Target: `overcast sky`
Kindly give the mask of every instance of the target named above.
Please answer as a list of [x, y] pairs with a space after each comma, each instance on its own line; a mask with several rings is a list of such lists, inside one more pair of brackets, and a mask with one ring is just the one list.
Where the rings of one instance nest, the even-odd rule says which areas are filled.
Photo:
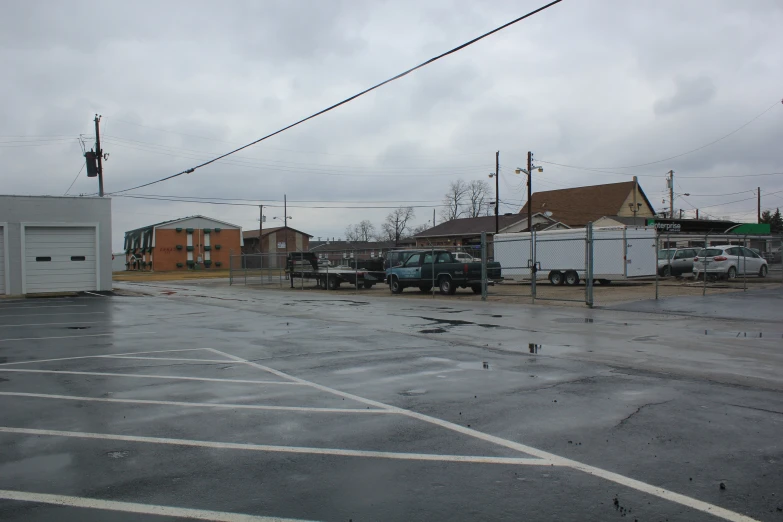
[[[485, 179], [494, 168], [495, 150], [500, 150], [502, 212], [518, 212], [526, 197], [523, 179], [513, 173], [531, 149], [539, 160], [612, 171], [608, 173], [551, 166], [535, 176], [534, 191], [627, 180], [636, 174], [656, 209], [664, 208], [665, 172], [674, 169], [678, 198], [675, 206], [692, 215], [693, 206], [712, 216], [755, 220], [755, 187], [761, 186], [763, 208], [783, 207], [783, 176], [724, 177], [783, 172], [783, 30], [783, 3], [775, 0], [738, 1], [566, 1], [351, 103], [216, 164], [130, 194], [250, 199], [280, 206], [287, 193], [292, 226], [318, 237], [343, 237], [345, 226], [367, 218], [379, 224], [395, 204], [417, 204], [415, 224], [426, 223], [452, 179]], [[83, 133], [89, 150], [94, 140], [93, 114], [101, 113], [107, 191], [119, 190], [181, 171], [207, 158], [263, 136], [542, 5], [539, 1], [340, 1], [104, 2], [8, 2], [0, 19], [0, 52], [5, 80], [0, 83], [0, 156], [2, 193], [63, 195], [83, 164], [78, 136]], [[201, 214], [257, 229], [258, 208], [113, 198], [113, 246], [121, 248], [124, 230], [186, 215]], [[753, 119], [777, 101], [777, 106], [734, 135], [697, 152], [643, 167], [619, 168], [659, 160], [705, 145]], [[95, 193], [98, 182], [81, 172], [69, 193]], [[284, 210], [269, 206], [265, 227], [272, 226]], [[373, 206], [369, 209], [316, 209], [312, 206]]]

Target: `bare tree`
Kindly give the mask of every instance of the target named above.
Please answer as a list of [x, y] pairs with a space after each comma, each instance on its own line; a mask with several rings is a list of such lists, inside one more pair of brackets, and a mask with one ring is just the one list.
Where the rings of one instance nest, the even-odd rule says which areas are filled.
[[364, 242], [371, 241], [376, 234], [376, 227], [368, 220], [362, 220], [360, 223], [347, 226], [345, 230], [346, 241], [362, 241]]
[[380, 240], [394, 241], [396, 247], [402, 237], [406, 237], [408, 230], [408, 222], [414, 217], [415, 213], [413, 207], [399, 207], [389, 214], [381, 227], [381, 232], [379, 235]]
[[444, 196], [443, 203], [444, 207], [441, 211], [441, 218], [445, 221], [449, 221], [461, 217], [464, 213], [465, 198], [469, 189], [468, 185], [461, 179], [450, 183], [448, 191]]
[[410, 230], [410, 236], [414, 236], [427, 230], [431, 228], [432, 228], [431, 225], [428, 221], [427, 223], [421, 224], [414, 227]]
[[488, 211], [490, 206], [490, 186], [485, 180], [474, 180], [467, 184], [466, 201], [467, 212], [468, 217], [479, 217], [484, 215], [488, 215]]

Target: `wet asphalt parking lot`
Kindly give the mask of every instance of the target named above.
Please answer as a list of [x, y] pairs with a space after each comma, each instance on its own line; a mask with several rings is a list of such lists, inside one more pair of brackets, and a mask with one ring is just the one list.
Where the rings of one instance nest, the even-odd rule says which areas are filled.
[[52, 299], [0, 300], [0, 521], [177, 520], [269, 521], [282, 519], [343, 521], [398, 520], [636, 520], [640, 521], [783, 520], [783, 293], [765, 292], [741, 298], [713, 296], [707, 308], [699, 298], [680, 298], [674, 303], [599, 310], [402, 298], [386, 299], [318, 292], [296, 294], [211, 283], [125, 284], [150, 296], [86, 296]]

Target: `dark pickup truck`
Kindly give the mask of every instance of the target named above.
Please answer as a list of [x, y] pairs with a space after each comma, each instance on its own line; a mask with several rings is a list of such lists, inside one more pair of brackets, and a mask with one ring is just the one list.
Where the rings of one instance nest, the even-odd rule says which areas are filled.
[[[406, 287], [417, 287], [422, 292], [429, 293], [435, 284], [439, 288], [441, 294], [448, 295], [453, 295], [457, 289], [470, 287], [477, 294], [481, 294], [481, 262], [459, 262], [455, 260], [451, 252], [443, 250], [407, 250], [400, 252], [392, 252], [389, 257], [390, 263], [386, 271], [386, 279], [392, 293], [401, 293]], [[499, 262], [487, 262], [487, 277], [489, 286], [501, 279], [501, 267]]]

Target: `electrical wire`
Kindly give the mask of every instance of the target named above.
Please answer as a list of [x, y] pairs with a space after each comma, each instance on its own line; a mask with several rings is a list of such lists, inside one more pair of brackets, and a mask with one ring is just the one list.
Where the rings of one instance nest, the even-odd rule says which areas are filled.
[[703, 149], [715, 144], [729, 137], [743, 129], [760, 118], [781, 102], [777, 99], [775, 102], [755, 117], [729, 133], [719, 138], [701, 146], [682, 153], [677, 154], [669, 157], [649, 162], [633, 165], [606, 167], [580, 167], [569, 165], [555, 163], [542, 160], [537, 160], [538, 162], [552, 164], [565, 167], [574, 168], [583, 168], [589, 170], [614, 169], [621, 169], [643, 167], [661, 163], [684, 156]]
[[[185, 203], [194, 203], [231, 206], [258, 207], [258, 204], [242, 203], [234, 203], [222, 201], [193, 200], [155, 197], [125, 194], [116, 194], [113, 196], [127, 198], [160, 201], [167, 201]], [[288, 204], [286, 208], [319, 209], [395, 209], [400, 207], [400, 205], [394, 206], [375, 206], [377, 205], [368, 206], [364, 205], [360, 206], [321, 206], [299, 205], [292, 205]], [[418, 208], [433, 208], [446, 207], [447, 205], [437, 204], [439, 205], [401, 205], [405, 207]], [[285, 205], [276, 204], [264, 204], [265, 207], [278, 208], [283, 208]]]
[[[201, 159], [198, 157], [209, 157], [213, 154], [189, 149], [161, 145], [135, 140], [120, 138], [113, 136], [106, 136], [106, 142], [133, 149], [173, 156], [185, 157], [193, 159]], [[321, 170], [312, 167], [327, 167], [343, 169], [357, 169], [364, 170], [368, 169], [359, 165], [339, 165], [308, 163], [293, 163], [274, 160], [266, 160], [245, 156], [237, 156], [231, 160], [227, 160], [223, 163], [235, 162], [244, 164], [249, 163], [273, 167], [303, 167], [309, 172]], [[390, 167], [376, 167], [372, 170], [382, 172], [419, 171], [430, 172], [434, 170], [469, 171], [485, 167], [485, 165], [464, 165], [456, 167]], [[169, 153], [172, 151], [184, 151], [184, 154]]]
[[311, 115], [299, 120], [261, 138], [181, 172], [143, 184], [111, 193], [109, 195], [122, 193], [169, 180], [182, 175], [192, 173], [196, 170], [211, 164], [272, 137], [352, 101], [366, 94], [403, 77], [434, 62], [459, 51], [489, 36], [540, 12], [562, 1], [563, 0], [555, 0], [539, 8], [513, 20], [439, 55], [432, 58], [397, 75], [360, 92]]
[[[157, 194], [134, 194], [140, 196], [146, 196], [164, 198], [181, 198], [201, 200], [231, 201], [254, 202], [258, 205], [262, 204], [266, 205], [267, 202], [278, 203], [282, 203], [282, 200], [265, 200], [255, 199], [233, 198], [208, 197], [190, 196], [165, 195]], [[288, 200], [289, 203], [399, 203], [405, 206], [406, 203], [435, 203], [440, 200], [389, 200], [367, 201], [368, 200], [356, 201], [324, 200]]]
[[[150, 126], [136, 123], [114, 117], [114, 121], [120, 122], [161, 132], [222, 143], [233, 145], [241, 145], [241, 143], [185, 133]], [[294, 152], [298, 154], [306, 154], [347, 157], [375, 157], [378, 155], [369, 155], [347, 154], [332, 153], [317, 151], [311, 151], [296, 149], [273, 147], [266, 145], [265, 149], [289, 152]], [[383, 155], [387, 157], [423, 158], [438, 157], [442, 155], [391, 155], [393, 156]], [[476, 152], [450, 153], [449, 156], [464, 156], [481, 155], [486, 154], [485, 150]]]
[[63, 195], [66, 196], [73, 186], [77, 180], [79, 176], [85, 167], [86, 165], [86, 161], [81, 163], [81, 167], [76, 176], [68, 188]]

